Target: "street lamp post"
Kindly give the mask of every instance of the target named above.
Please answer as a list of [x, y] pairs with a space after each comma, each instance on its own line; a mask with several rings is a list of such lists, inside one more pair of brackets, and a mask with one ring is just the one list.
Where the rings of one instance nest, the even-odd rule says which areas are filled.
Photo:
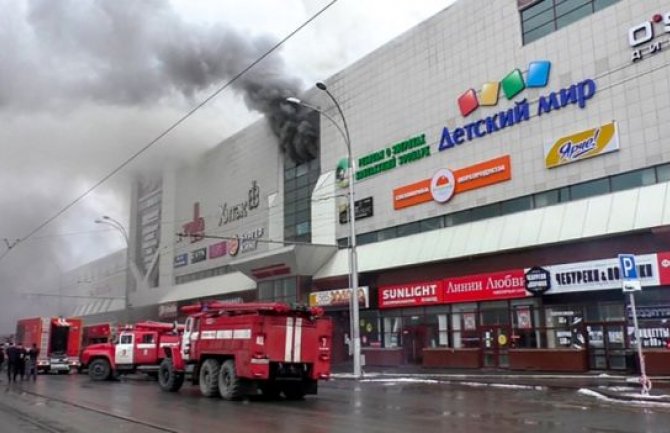
[[355, 378], [361, 378], [361, 352], [359, 318], [358, 287], [358, 268], [356, 245], [355, 213], [354, 178], [354, 162], [349, 131], [346, 118], [337, 99], [335, 98], [324, 83], [318, 82], [316, 87], [326, 93], [335, 105], [342, 120], [344, 131], [334, 119], [326, 113], [318, 108], [305, 103], [296, 98], [287, 98], [288, 102], [305, 106], [318, 112], [328, 119], [337, 129], [342, 136], [347, 147], [348, 159], [348, 196], [349, 208], [348, 212], [350, 233], [349, 264], [350, 268], [351, 297], [350, 298], [351, 338], [353, 343], [353, 374]]
[[[136, 288], [138, 288], [142, 280], [140, 272], [130, 258], [130, 242], [128, 234], [124, 226], [118, 221], [106, 215], [100, 219], [96, 219], [94, 223], [101, 224], [105, 224], [115, 228], [117, 230], [122, 234], [126, 244], [127, 250], [126, 254], [127, 254], [126, 260], [127, 260], [128, 267], [135, 281]], [[124, 296], [124, 308], [127, 316], [129, 313], [130, 304], [129, 295], [129, 285], [126, 280]]]

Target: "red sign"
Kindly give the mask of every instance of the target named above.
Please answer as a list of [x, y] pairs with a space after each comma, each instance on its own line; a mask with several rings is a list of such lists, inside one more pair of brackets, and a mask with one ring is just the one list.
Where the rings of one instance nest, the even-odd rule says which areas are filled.
[[223, 241], [209, 246], [209, 255], [210, 259], [221, 257], [226, 255], [227, 253], [227, 241]]
[[381, 286], [378, 291], [379, 308], [389, 308], [419, 306], [437, 304], [443, 303], [443, 288], [442, 281], [430, 281], [426, 282], [420, 282], [401, 285]]
[[444, 293], [442, 297], [444, 303], [471, 302], [477, 301], [500, 300], [525, 297], [529, 295], [525, 289], [524, 272], [523, 268], [508, 271], [465, 276], [466, 277], [448, 278], [443, 281]]
[[660, 285], [666, 285], [670, 284], [670, 252], [657, 252], [658, 267], [659, 279]]
[[205, 223], [204, 218], [200, 216], [200, 206], [199, 202], [194, 203], [193, 220], [187, 223], [182, 225], [184, 234], [190, 238], [192, 243], [202, 240], [204, 235], [205, 227]]

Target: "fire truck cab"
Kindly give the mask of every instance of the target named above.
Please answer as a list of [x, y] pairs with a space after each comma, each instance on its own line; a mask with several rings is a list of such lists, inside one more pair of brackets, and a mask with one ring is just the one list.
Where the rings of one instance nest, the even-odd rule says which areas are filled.
[[188, 317], [179, 346], [164, 348], [165, 356], [159, 371], [159, 386], [166, 391], [178, 392], [186, 378], [199, 387], [205, 397], [219, 396], [227, 400], [234, 400], [246, 395], [262, 394], [273, 399], [282, 394], [288, 399], [301, 399], [307, 394], [317, 394], [317, 380], [327, 380], [330, 376], [330, 366], [332, 327], [330, 319], [324, 317], [321, 308], [293, 308], [283, 303], [259, 303], [237, 304], [213, 302], [206, 304], [182, 307], [182, 311], [192, 314]]
[[94, 344], [85, 348], [82, 355], [82, 365], [87, 369], [92, 380], [99, 381], [107, 380], [114, 376], [137, 372], [141, 372], [149, 374], [156, 374], [164, 355], [162, 348], [178, 345], [181, 327], [175, 324], [156, 322], [141, 322], [132, 326], [128, 326], [119, 333], [114, 342]]

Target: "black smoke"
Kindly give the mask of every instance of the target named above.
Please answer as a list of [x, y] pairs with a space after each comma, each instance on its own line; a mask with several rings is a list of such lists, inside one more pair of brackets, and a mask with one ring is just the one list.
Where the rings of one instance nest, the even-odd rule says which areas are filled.
[[[276, 42], [272, 37], [243, 34], [230, 27], [219, 25], [198, 25], [187, 22], [164, 0], [28, 0], [23, 21], [0, 30], [0, 49], [3, 53], [3, 65], [0, 69], [0, 110], [9, 108], [33, 110], [75, 105], [85, 101], [126, 106], [148, 106], [175, 94], [196, 100], [232, 78], [268, 51]], [[236, 80], [232, 89], [242, 94], [247, 107], [266, 116], [284, 151], [296, 162], [307, 161], [316, 155], [316, 126], [309, 110], [285, 103], [285, 97], [299, 95], [303, 83], [289, 73], [281, 57], [274, 53]]]

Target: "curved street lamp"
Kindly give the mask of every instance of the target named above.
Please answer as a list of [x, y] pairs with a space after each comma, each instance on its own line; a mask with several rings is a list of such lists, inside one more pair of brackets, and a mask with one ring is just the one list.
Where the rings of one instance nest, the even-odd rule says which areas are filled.
[[340, 126], [332, 117], [319, 108], [304, 102], [294, 97], [287, 98], [286, 102], [304, 106], [320, 113], [334, 125], [342, 137], [347, 147], [348, 161], [348, 168], [349, 209], [348, 213], [349, 219], [350, 237], [349, 260], [351, 289], [350, 306], [351, 329], [353, 345], [353, 374], [356, 379], [361, 378], [361, 352], [359, 318], [358, 287], [358, 268], [356, 245], [355, 213], [354, 180], [354, 162], [349, 131], [346, 118], [337, 99], [335, 98], [324, 83], [318, 82], [315, 86], [325, 92], [335, 105], [342, 120], [344, 131]]

